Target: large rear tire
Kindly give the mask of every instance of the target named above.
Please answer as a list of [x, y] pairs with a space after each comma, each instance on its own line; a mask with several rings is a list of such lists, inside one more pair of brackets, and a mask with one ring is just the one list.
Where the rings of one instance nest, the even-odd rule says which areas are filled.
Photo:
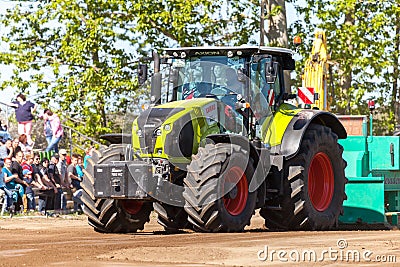
[[188, 167], [188, 173], [184, 181], [184, 185], [185, 211], [187, 212], [189, 222], [193, 225], [195, 230], [210, 232], [236, 232], [243, 231], [244, 227], [249, 224], [255, 208], [256, 200], [256, 192], [249, 192], [249, 185], [254, 173], [254, 168], [252, 162], [249, 158], [248, 153], [236, 145], [228, 144], [208, 144], [203, 148], [199, 148], [198, 153], [192, 157], [192, 161]]
[[155, 211], [158, 215], [158, 223], [164, 227], [165, 231], [170, 232], [170, 233], [179, 231], [180, 229], [184, 229], [188, 227], [188, 217], [183, 207], [178, 207], [170, 205], [163, 203], [154, 202], [153, 206]]
[[96, 199], [94, 196], [94, 164], [107, 163], [113, 161], [117, 161], [124, 160], [124, 145], [111, 145], [109, 148], [101, 152], [96, 150], [94, 153], [93, 157], [87, 160], [87, 167], [84, 171], [84, 177], [81, 185], [83, 189], [82, 199], [84, 206], [83, 211], [88, 217], [88, 223], [93, 227], [95, 231], [106, 233], [130, 233], [137, 232], [137, 230], [143, 230], [144, 224], [150, 220], [150, 214], [153, 208], [152, 203], [133, 200]]
[[338, 223], [338, 218], [343, 212], [343, 201], [347, 198], [344, 189], [347, 181], [344, 170], [346, 166], [346, 162], [342, 159], [343, 147], [337, 142], [338, 138], [336, 134], [332, 132], [330, 128], [321, 125], [311, 124], [307, 130], [301, 144], [298, 154], [284, 163], [283, 194], [280, 198], [275, 199], [268, 202], [267, 206], [276, 208], [262, 208], [260, 214], [265, 220], [265, 226], [271, 230], [328, 230], [337, 227]]

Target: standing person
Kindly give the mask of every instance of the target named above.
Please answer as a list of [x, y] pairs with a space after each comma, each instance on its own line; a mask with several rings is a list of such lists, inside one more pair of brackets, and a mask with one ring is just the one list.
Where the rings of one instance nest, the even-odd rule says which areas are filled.
[[89, 147], [85, 150], [85, 154], [83, 164], [83, 166], [86, 170], [87, 164], [87, 160], [92, 157], [94, 148], [95, 147], [91, 146]]
[[78, 176], [80, 179], [81, 182], [83, 179], [84, 174], [83, 171], [83, 160], [81, 155], [78, 155], [78, 159], [76, 167]]
[[26, 100], [26, 96], [21, 93], [16, 96], [16, 101], [14, 101], [10, 104], [9, 105], [15, 108], [16, 117], [18, 124], [18, 133], [19, 135], [24, 134], [26, 134], [28, 144], [33, 147], [33, 142], [31, 138], [32, 125], [33, 117], [32, 113], [36, 111], [37, 105], [32, 103], [32, 102]]
[[[39, 197], [39, 204], [38, 211], [44, 214], [48, 202], [53, 203], [54, 195], [58, 193], [58, 191], [56, 187], [51, 180], [50, 177], [48, 169], [49, 165], [49, 159], [45, 158], [43, 158], [41, 162], [40, 174], [42, 182], [46, 187], [48, 189], [44, 192], [40, 192], [42, 193]], [[50, 205], [48, 206], [54, 206], [52, 205], [48, 204]]]
[[67, 188], [70, 188], [70, 182], [68, 177], [67, 168], [68, 165], [66, 161], [67, 151], [64, 149], [60, 149], [59, 152], [59, 160], [57, 164], [58, 170], [60, 174], [61, 180], [62, 185]]
[[49, 109], [45, 109], [44, 111], [43, 118], [45, 122], [44, 123], [44, 130], [46, 138], [48, 145], [45, 151], [49, 151], [54, 150], [56, 154], [57, 153], [59, 152], [58, 145], [63, 135], [63, 130], [59, 117], [55, 114]]
[[74, 212], [82, 212], [82, 207], [80, 206], [84, 203], [81, 200], [82, 193], [82, 189], [79, 183], [83, 180], [78, 176], [77, 168], [76, 167], [78, 163], [78, 161], [79, 155], [75, 154], [73, 154], [71, 158], [71, 164], [67, 167], [68, 176], [71, 181], [71, 186], [73, 193], [74, 208]]
[[[25, 155], [25, 159], [21, 164], [23, 170], [24, 180], [25, 181], [32, 186], [33, 185], [34, 187], [42, 189], [42, 185], [38, 182], [37, 183], [33, 172], [33, 168], [32, 166], [34, 162], [34, 157], [33, 153], [31, 153]], [[29, 188], [26, 188], [24, 198], [23, 196], [24, 206], [24, 212], [28, 212], [28, 209], [31, 210], [36, 208], [36, 204], [34, 198], [35, 196], [33, 191], [32, 188], [28, 189]], [[27, 177], [25, 174], [28, 170], [29, 174]]]
[[59, 156], [54, 154], [51, 158], [48, 170], [48, 173], [51, 180], [56, 187], [58, 192], [55, 196], [54, 203], [54, 210], [59, 213], [61, 209], [66, 211], [66, 199], [63, 193], [62, 185], [61, 180], [60, 174], [56, 165], [57, 165], [59, 160]]

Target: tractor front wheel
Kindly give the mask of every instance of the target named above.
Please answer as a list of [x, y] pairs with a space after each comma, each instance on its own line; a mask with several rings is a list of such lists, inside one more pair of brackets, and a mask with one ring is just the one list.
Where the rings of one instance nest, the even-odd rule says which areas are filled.
[[208, 144], [203, 148], [199, 148], [198, 154], [193, 156], [192, 161], [188, 167], [188, 173], [184, 181], [184, 186], [185, 210], [189, 216], [188, 221], [193, 224], [194, 229], [209, 232], [234, 232], [243, 231], [244, 227], [250, 224], [250, 220], [254, 211], [256, 202], [256, 192], [249, 192], [249, 184], [254, 173], [254, 168], [251, 160], [246, 152], [236, 145], [228, 144]]

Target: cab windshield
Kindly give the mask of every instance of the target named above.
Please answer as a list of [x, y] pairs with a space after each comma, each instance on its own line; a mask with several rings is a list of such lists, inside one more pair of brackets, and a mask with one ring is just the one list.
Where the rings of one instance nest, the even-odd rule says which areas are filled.
[[238, 94], [244, 95], [245, 81], [243, 71], [245, 60], [244, 58], [234, 57], [229, 58], [227, 57], [203, 56], [205, 57], [192, 57], [185, 60], [175, 60], [174, 65], [178, 70], [178, 83], [177, 100], [183, 100], [204, 97], [216, 98], [232, 106], [233, 95], [235, 100]]

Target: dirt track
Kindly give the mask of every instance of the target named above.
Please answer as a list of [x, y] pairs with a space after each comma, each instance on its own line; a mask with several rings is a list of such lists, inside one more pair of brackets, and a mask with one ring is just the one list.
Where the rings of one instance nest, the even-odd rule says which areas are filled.
[[[397, 266], [400, 262], [400, 231], [396, 230], [386, 231], [347, 231], [325, 232], [270, 232], [263, 230], [263, 220], [257, 216], [253, 218], [251, 227], [245, 233], [215, 234], [194, 233], [190, 231], [172, 235], [166, 235], [156, 221], [154, 214], [150, 223], [146, 225], [145, 230], [139, 233], [130, 235], [104, 234], [96, 233], [88, 226], [84, 216], [63, 218], [24, 218], [0, 219], [0, 266], [46, 266], [50, 265], [63, 266], [264, 266], [268, 265], [337, 266], [359, 265], [370, 266], [383, 266], [376, 260], [386, 261], [385, 266]], [[258, 258], [265, 259], [266, 251], [269, 257], [264, 261]], [[281, 260], [277, 257], [280, 252]]]

